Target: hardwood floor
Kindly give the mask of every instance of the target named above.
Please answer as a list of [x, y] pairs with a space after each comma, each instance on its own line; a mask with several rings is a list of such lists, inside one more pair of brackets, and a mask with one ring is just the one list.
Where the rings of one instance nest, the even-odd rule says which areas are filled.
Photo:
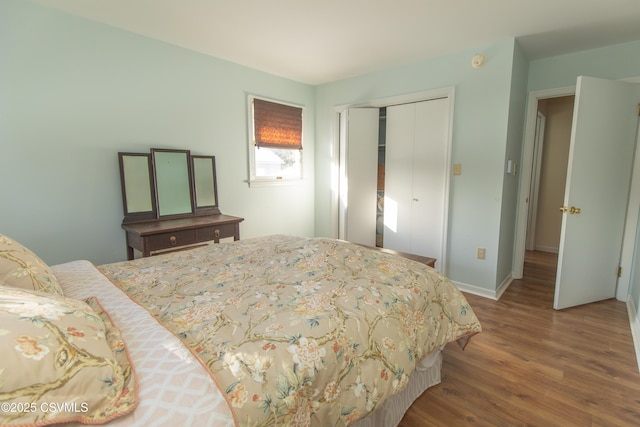
[[552, 309], [555, 271], [553, 258], [541, 256], [532, 260], [528, 257], [524, 280], [515, 280], [499, 301], [465, 294], [483, 326], [483, 332], [473, 337], [464, 351], [456, 345], [448, 345], [445, 349], [441, 384], [430, 389], [417, 399], [400, 423], [400, 427], [446, 426], [640, 426], [640, 380], [625, 303], [613, 299], [559, 311]]

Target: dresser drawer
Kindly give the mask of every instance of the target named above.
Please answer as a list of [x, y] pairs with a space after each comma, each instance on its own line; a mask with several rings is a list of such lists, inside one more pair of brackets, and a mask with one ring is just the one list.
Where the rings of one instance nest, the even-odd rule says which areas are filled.
[[215, 226], [207, 227], [198, 229], [198, 241], [207, 241], [212, 240], [217, 241], [222, 238], [234, 237], [236, 236], [237, 224], [223, 224]]
[[162, 233], [149, 236], [146, 237], [146, 244], [147, 250], [152, 251], [173, 248], [196, 243], [198, 242], [197, 235], [197, 231], [192, 229], [193, 230], [184, 230], [166, 233]]
[[141, 222], [121, 225], [126, 230], [127, 252], [127, 257], [130, 261], [135, 258], [134, 250], [140, 251], [144, 257], [150, 256], [155, 252], [167, 252], [196, 246], [200, 243], [209, 242], [219, 243], [221, 239], [233, 238], [235, 240], [240, 240], [240, 229], [239, 225], [243, 218], [219, 214], [205, 215], [193, 217]]

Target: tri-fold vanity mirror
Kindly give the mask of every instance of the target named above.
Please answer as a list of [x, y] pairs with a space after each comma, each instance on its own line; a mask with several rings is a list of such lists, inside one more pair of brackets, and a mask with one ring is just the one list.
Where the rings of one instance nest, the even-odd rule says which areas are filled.
[[218, 243], [223, 239], [240, 240], [240, 225], [244, 218], [221, 214], [218, 199], [215, 160], [215, 156], [193, 155], [187, 150], [152, 148], [149, 153], [118, 153], [122, 190], [124, 213], [122, 228], [126, 231], [127, 257], [130, 261], [135, 258], [137, 250], [143, 257], [201, 246], [211, 242]]
[[151, 148], [150, 153], [132, 153], [122, 152], [118, 153], [122, 188], [124, 215], [123, 223], [141, 222], [157, 219], [168, 219], [204, 215], [220, 214], [218, 203], [215, 156], [191, 155], [189, 150]]

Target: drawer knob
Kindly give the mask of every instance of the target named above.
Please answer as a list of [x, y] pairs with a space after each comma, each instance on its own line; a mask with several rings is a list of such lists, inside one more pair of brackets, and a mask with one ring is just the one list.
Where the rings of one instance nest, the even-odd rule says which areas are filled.
[[214, 236], [217, 238], [221, 237], [220, 236], [220, 231], [219, 229], [215, 229], [214, 232]]
[[174, 246], [177, 244], [177, 237], [175, 236], [171, 236], [170, 239], [170, 244]]

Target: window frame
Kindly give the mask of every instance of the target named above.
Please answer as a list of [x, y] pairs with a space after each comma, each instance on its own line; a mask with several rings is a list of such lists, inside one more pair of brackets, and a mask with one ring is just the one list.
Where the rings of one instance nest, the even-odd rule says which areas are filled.
[[[249, 168], [249, 178], [248, 182], [250, 186], [288, 185], [300, 183], [304, 180], [304, 158], [305, 134], [304, 130], [306, 107], [302, 105], [291, 103], [251, 94], [247, 96], [248, 118], [248, 136]], [[300, 149], [299, 172], [296, 176], [280, 176], [276, 175], [268, 176], [256, 176], [256, 150], [272, 150], [276, 149], [267, 147], [257, 148], [255, 141], [254, 104], [254, 99], [257, 99], [278, 104], [289, 106], [301, 109], [302, 118], [301, 127], [301, 141], [302, 149]], [[286, 150], [288, 148], [280, 148]]]

